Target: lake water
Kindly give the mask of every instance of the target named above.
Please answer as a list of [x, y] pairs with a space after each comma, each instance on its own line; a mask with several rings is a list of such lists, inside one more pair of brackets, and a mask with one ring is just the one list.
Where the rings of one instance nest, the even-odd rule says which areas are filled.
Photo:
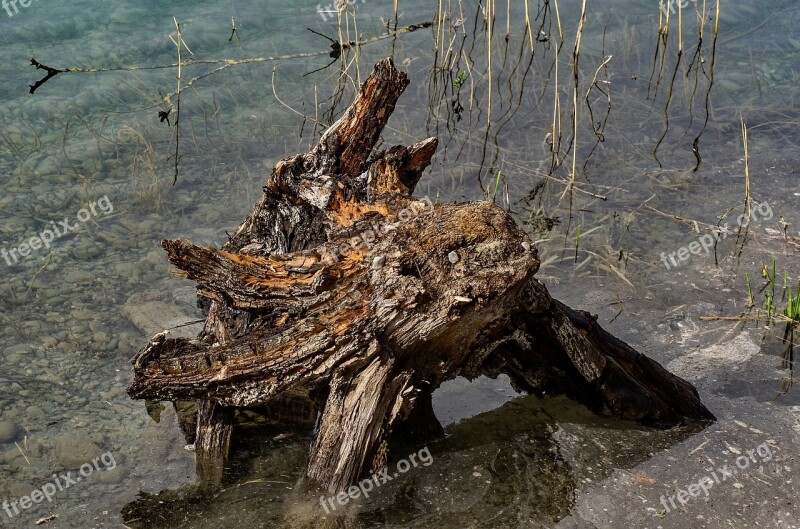
[[[690, 528], [800, 527], [795, 455], [800, 445], [800, 401], [780, 322], [766, 323], [762, 303], [771, 291], [779, 312], [800, 278], [800, 111], [800, 4], [789, 1], [722, 3], [687, 1], [682, 9], [650, 0], [588, 1], [577, 56], [577, 90], [573, 67], [582, 3], [577, 1], [442, 2], [361, 0], [340, 21], [331, 7], [313, 2], [72, 1], [16, 0], [0, 9], [0, 388], [0, 502], [0, 527], [28, 527], [42, 518], [53, 528], [393, 527]], [[595, 313], [607, 329], [693, 383], [719, 421], [700, 433], [660, 431], [598, 417], [566, 399], [517, 397], [506, 380], [453, 381], [435, 393], [435, 409], [449, 436], [429, 446], [433, 461], [383, 486], [367, 501], [327, 515], [301, 478], [310, 438], [302, 432], [268, 428], [238, 433], [224, 489], [209, 491], [195, 486], [194, 460], [171, 406], [147, 408], [124, 393], [133, 376], [129, 361], [154, 332], [200, 319], [192, 283], [171, 275], [160, 240], [181, 237], [200, 244], [222, 245], [257, 201], [270, 170], [281, 157], [307, 150], [319, 133], [341, 113], [376, 61], [389, 55], [412, 80], [382, 137], [386, 146], [438, 136], [441, 147], [415, 193], [442, 201], [491, 199], [510, 211], [539, 243], [542, 278], [556, 299]], [[161, 122], [159, 113], [175, 106], [176, 70], [152, 68], [177, 62], [174, 17], [195, 60], [266, 59], [213, 71], [224, 63], [184, 66], [181, 82], [194, 84], [181, 95], [179, 165], [175, 186], [175, 115]], [[727, 464], [738, 472], [676, 508], [668, 499]], [[369, 41], [348, 50], [328, 69], [330, 42], [306, 28], [346, 41]], [[47, 72], [30, 66], [31, 57], [51, 68], [111, 69], [98, 72], [62, 72], [28, 93]], [[36, 490], [56, 492], [26, 508], [18, 500]], [[439, 19], [439, 24], [386, 37], [389, 30]], [[748, 191], [754, 208], [748, 227], [738, 230]], [[83, 479], [65, 487], [65, 472]]]

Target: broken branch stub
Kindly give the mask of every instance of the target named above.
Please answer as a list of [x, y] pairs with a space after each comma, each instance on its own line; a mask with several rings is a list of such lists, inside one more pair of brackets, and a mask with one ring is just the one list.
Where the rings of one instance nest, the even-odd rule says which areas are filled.
[[212, 479], [220, 479], [209, 467], [210, 460], [225, 461], [230, 440], [232, 409], [267, 405], [279, 398], [312, 399], [322, 412], [306, 471], [309, 479], [328, 489], [339, 492], [386, 463], [386, 441], [393, 430], [442, 433], [430, 409], [432, 392], [448, 379], [507, 374], [517, 390], [535, 394], [568, 394], [602, 413], [661, 426], [705, 422], [715, 418], [700, 402], [696, 389], [599, 327], [594, 317], [556, 302], [534, 276], [539, 266], [535, 245], [506, 212], [491, 203], [438, 204], [412, 198], [412, 191], [437, 148], [434, 137], [408, 147], [398, 146], [373, 154], [375, 144], [408, 80], [388, 59], [378, 63], [350, 109], [322, 137], [318, 145], [308, 153], [285, 158], [277, 164], [257, 204], [223, 249], [205, 248], [175, 239], [162, 242], [170, 262], [198, 285], [198, 293], [212, 301], [204, 329], [195, 341], [158, 335], [133, 359], [135, 378], [128, 391], [137, 400], [202, 400], [197, 424], [198, 471]]

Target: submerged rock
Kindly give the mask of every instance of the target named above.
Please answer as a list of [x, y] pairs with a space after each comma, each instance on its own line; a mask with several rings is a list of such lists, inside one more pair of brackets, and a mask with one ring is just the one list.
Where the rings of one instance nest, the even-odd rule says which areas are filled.
[[100, 447], [91, 440], [86, 434], [76, 433], [67, 433], [55, 439], [54, 448], [58, 463], [67, 469], [75, 469], [86, 463], [90, 463], [95, 458], [99, 457], [103, 452]]
[[171, 337], [195, 337], [202, 327], [200, 323], [186, 326], [178, 327], [199, 318], [189, 312], [190, 306], [181, 305], [170, 292], [151, 291], [135, 294], [128, 299], [122, 310], [124, 315], [148, 337], [169, 328]]
[[12, 442], [16, 439], [19, 433], [18, 427], [13, 423], [9, 421], [0, 421], [0, 443]]

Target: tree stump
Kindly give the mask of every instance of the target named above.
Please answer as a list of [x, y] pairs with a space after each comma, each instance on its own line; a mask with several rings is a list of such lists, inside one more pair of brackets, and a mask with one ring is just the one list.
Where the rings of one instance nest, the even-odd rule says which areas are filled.
[[231, 438], [233, 410], [295, 399], [316, 403], [319, 414], [307, 469], [309, 479], [332, 492], [342, 491], [368, 473], [386, 465], [387, 438], [394, 429], [423, 439], [443, 432], [432, 411], [431, 394], [441, 383], [459, 376], [469, 378], [507, 374], [518, 392], [567, 394], [600, 412], [661, 427], [713, 421], [694, 387], [604, 331], [589, 313], [572, 310], [551, 297], [535, 276], [539, 264], [534, 243], [503, 210], [491, 203], [438, 204], [412, 198], [413, 190], [436, 150], [436, 138], [372, 152], [408, 80], [388, 59], [377, 64], [346, 114], [328, 129], [312, 151], [280, 160], [268, 180], [261, 200], [222, 249], [205, 248], [180, 240], [164, 240], [169, 261], [198, 285], [198, 294], [211, 302], [203, 332], [195, 340], [173, 339], [160, 332], [133, 360], [135, 378], [128, 391], [136, 400], [201, 400], [197, 425], [198, 472], [217, 481]]

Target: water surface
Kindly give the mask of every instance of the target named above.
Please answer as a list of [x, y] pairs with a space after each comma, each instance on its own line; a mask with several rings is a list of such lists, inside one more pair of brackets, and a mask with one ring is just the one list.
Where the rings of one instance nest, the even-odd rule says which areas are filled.
[[[0, 249], [19, 251], [0, 260], [0, 500], [15, 501], [105, 452], [116, 462], [14, 517], [0, 510], [0, 527], [23, 527], [57, 513], [44, 527], [312, 527], [324, 523], [346, 527], [800, 527], [792, 455], [798, 447], [800, 400], [785, 361], [782, 325], [702, 318], [750, 315], [746, 274], [757, 306], [769, 290], [761, 270], [776, 263], [777, 305], [784, 307], [784, 270], [790, 286], [798, 283], [798, 117], [796, 97], [800, 83], [800, 6], [790, 1], [723, 3], [717, 23], [716, 3], [690, 2], [659, 39], [660, 6], [652, 0], [589, 1], [579, 49], [577, 92], [572, 64], [582, 2], [527, 2], [520, 0], [487, 4], [399, 0], [396, 21], [393, 1], [368, 0], [354, 4], [358, 15], [341, 20], [343, 41], [365, 40], [446, 14], [443, 23], [349, 49], [331, 67], [306, 75], [331, 62], [329, 42], [305, 28], [338, 38], [340, 25], [311, 2], [78, 1], [63, 3], [36, 1], [9, 17], [0, 10]], [[448, 427], [448, 438], [430, 446], [434, 464], [412, 470], [364, 502], [326, 517], [316, 492], [301, 481], [308, 434], [265, 428], [240, 433], [224, 491], [196, 488], [193, 457], [170, 406], [149, 411], [124, 393], [132, 375], [129, 360], [154, 332], [200, 318], [191, 283], [171, 275], [159, 240], [179, 237], [220, 246], [248, 212], [277, 159], [304, 150], [343, 110], [376, 61], [389, 55], [412, 79], [382, 138], [386, 146], [438, 136], [440, 149], [416, 193], [444, 200], [489, 199], [508, 209], [539, 243], [543, 279], [557, 299], [598, 314], [605, 327], [695, 384], [720, 421], [701, 433], [661, 432], [594, 416], [566, 399], [517, 396], [504, 380], [454, 381], [436, 392], [436, 413]], [[174, 187], [175, 128], [158, 119], [177, 83], [173, 68], [59, 74], [29, 95], [29, 87], [45, 74], [29, 65], [31, 57], [52, 68], [112, 68], [175, 63], [175, 16], [195, 59], [276, 58], [203, 77], [181, 96], [179, 171]], [[660, 500], [766, 442], [774, 455], [679, 509], [667, 512]], [[663, 259], [728, 222], [735, 232], [715, 247], [667, 269]], [[24, 257], [19, 246], [64, 219], [76, 228]], [[739, 234], [735, 218], [744, 211], [748, 172], [751, 199], [765, 211]], [[215, 68], [198, 65], [184, 68], [184, 83]], [[747, 125], [749, 158], [745, 160], [742, 124]], [[577, 135], [573, 134], [573, 99], [578, 102]], [[238, 27], [231, 40], [231, 16]]]

